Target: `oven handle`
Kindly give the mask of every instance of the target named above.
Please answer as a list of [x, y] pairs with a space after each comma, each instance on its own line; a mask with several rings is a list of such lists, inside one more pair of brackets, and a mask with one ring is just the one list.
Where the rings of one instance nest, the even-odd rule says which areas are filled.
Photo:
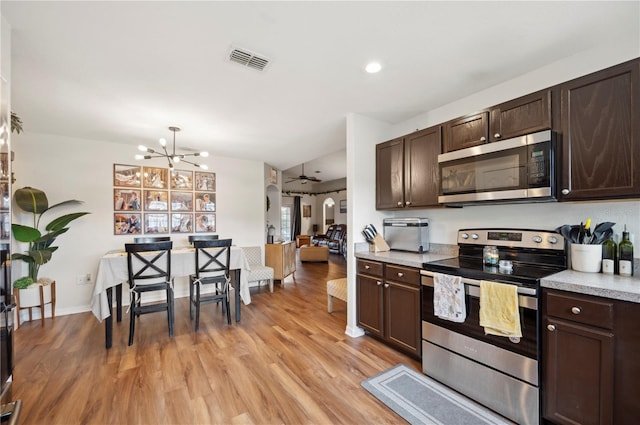
[[[537, 290], [532, 288], [522, 287], [518, 287], [517, 291], [519, 295], [518, 300], [520, 306], [528, 309], [537, 310]], [[465, 291], [470, 297], [480, 298], [480, 281], [466, 278], [461, 278], [463, 283], [465, 284]], [[434, 285], [432, 280], [425, 279], [421, 279], [421, 284], [425, 286], [433, 287]], [[419, 274], [433, 278], [435, 273], [427, 270], [421, 270]]]

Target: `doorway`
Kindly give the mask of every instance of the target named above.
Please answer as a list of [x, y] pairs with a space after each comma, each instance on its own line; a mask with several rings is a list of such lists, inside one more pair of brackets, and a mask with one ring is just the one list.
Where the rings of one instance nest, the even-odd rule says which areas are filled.
[[324, 200], [323, 205], [323, 233], [327, 234], [326, 233], [329, 226], [334, 223], [335, 219], [335, 201], [330, 197]]

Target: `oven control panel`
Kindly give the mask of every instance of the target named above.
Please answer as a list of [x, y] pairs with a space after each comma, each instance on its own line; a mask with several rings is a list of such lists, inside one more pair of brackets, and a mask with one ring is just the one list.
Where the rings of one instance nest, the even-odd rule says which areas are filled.
[[492, 245], [508, 247], [550, 249], [561, 250], [565, 249], [564, 237], [556, 232], [540, 230], [510, 229], [461, 229], [458, 233], [458, 244]]

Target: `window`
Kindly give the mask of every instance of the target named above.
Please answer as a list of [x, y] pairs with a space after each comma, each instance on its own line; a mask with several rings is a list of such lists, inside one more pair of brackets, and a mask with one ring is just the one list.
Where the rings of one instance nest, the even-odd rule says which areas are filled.
[[281, 209], [281, 233], [283, 240], [287, 241], [291, 241], [291, 208], [288, 206], [282, 206]]

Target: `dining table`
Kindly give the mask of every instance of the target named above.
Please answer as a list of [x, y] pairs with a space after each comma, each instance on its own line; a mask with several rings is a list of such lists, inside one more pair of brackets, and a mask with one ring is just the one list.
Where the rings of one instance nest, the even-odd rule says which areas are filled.
[[[116, 289], [116, 314], [118, 323], [122, 320], [122, 284], [128, 282], [127, 253], [122, 249], [109, 251], [100, 258], [91, 303], [91, 310], [97, 319], [105, 322], [105, 345], [107, 349], [112, 347], [113, 319], [113, 289]], [[238, 323], [241, 319], [241, 300], [245, 305], [250, 304], [251, 300], [247, 278], [250, 267], [249, 263], [241, 247], [232, 246], [230, 256], [230, 270], [232, 274], [233, 287], [235, 294], [235, 319]], [[171, 259], [172, 277], [185, 277], [195, 273], [195, 249], [189, 246], [176, 248], [171, 250]]]

